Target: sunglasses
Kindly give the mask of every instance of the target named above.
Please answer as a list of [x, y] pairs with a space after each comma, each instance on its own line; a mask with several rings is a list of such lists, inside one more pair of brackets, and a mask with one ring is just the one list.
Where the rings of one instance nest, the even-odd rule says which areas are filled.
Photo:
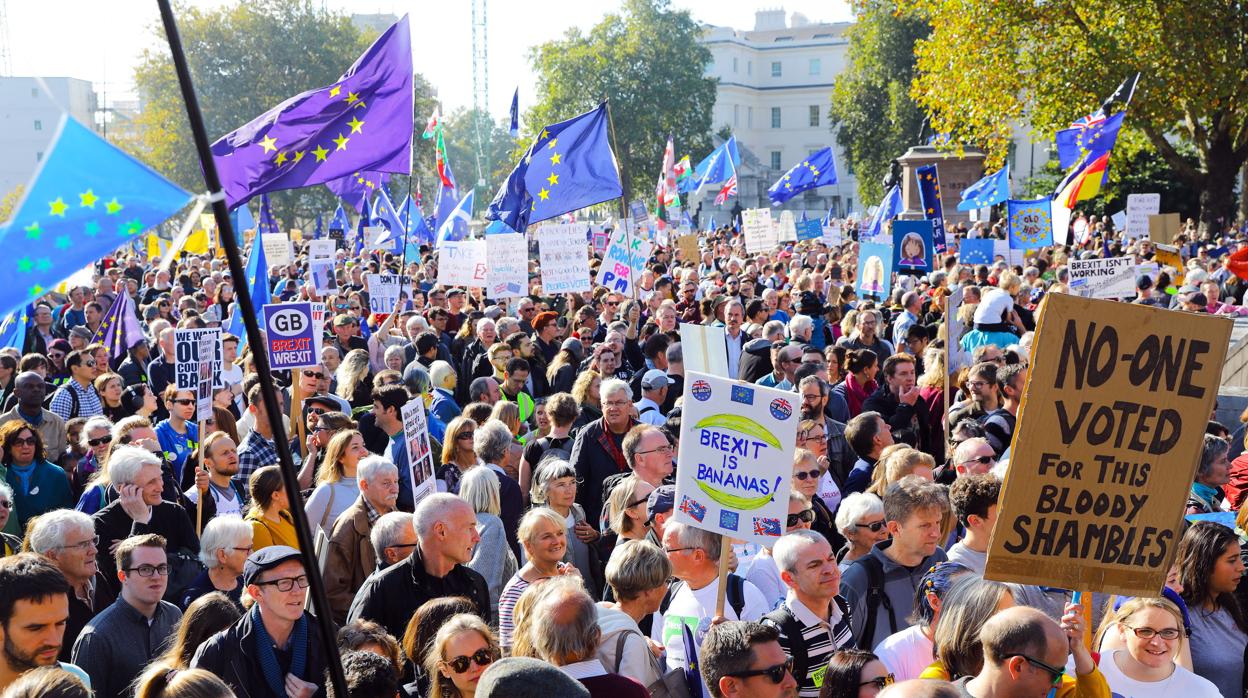
[[1055, 687], [1059, 685], [1065, 673], [1065, 668], [1055, 667], [1035, 658], [1025, 654], [1018, 654], [1013, 656], [1022, 658], [1027, 662], [1047, 672], [1052, 676], [1051, 685]]
[[889, 673], [883, 676], [879, 676], [863, 682], [858, 683], [859, 687], [872, 686], [881, 690], [887, 686], [892, 685], [895, 681], [895, 674]]
[[886, 526], [886, 522], [882, 520], [866, 524], [855, 523], [853, 527], [860, 528], [866, 528], [875, 533], [880, 531]]
[[799, 523], [812, 523], [815, 518], [815, 513], [813, 509], [806, 509], [795, 514], [789, 514], [787, 517], [787, 525], [789, 528], [799, 525]]
[[318, 407], [309, 407], [306, 412], [311, 415], [324, 415], [327, 411], [326, 409]]
[[195, 404], [196, 400], [192, 399], [181, 398], [172, 400], [174, 404], [185, 406]]
[[983, 465], [987, 465], [995, 462], [995, 457], [986, 455], [973, 458], [963, 461], [958, 464], [963, 465], [971, 463], [977, 463]]
[[449, 660], [446, 660], [446, 664], [457, 674], [461, 674], [468, 670], [470, 664], [474, 663], [481, 668], [492, 664], [495, 658], [493, 651], [487, 648], [483, 648], [478, 650], [470, 656], [459, 656]]
[[34, 446], [38, 443], [36, 438], [32, 436], [33, 437], [18, 437], [13, 440], [13, 446]]
[[818, 468], [810, 471], [800, 471], [793, 473], [796, 479], [804, 481], [808, 479], [817, 479], [822, 474]]
[[303, 374], [304, 377], [313, 378], [320, 380], [325, 377], [323, 373], [319, 372], [308, 371], [304, 371]]
[[727, 676], [744, 679], [756, 676], [766, 676], [772, 683], [777, 685], [783, 682], [786, 676], [791, 672], [793, 665], [793, 660], [790, 658], [783, 663], [762, 669], [752, 670], [727, 674]]
[[87, 444], [93, 448], [105, 444], [111, 443], [112, 439], [111, 435], [107, 434], [106, 435], [93, 439], [88, 439]]
[[471, 440], [474, 438], [475, 432], [471, 431], [463, 432], [456, 437], [461, 440]]

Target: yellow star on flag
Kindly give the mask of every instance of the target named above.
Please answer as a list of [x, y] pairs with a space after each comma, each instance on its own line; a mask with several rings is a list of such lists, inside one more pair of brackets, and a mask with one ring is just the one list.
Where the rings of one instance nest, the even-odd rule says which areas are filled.
[[552, 172], [548, 178], [548, 181], [552, 186], [558, 184], [558, 175]]
[[551, 164], [552, 166], [560, 164], [560, 155], [556, 151], [551, 157]]
[[349, 139], [340, 133], [333, 141], [337, 146], [336, 150], [345, 150]]
[[275, 158], [275, 164], [280, 165], [284, 164], [288, 158], [286, 152], [282, 151], [278, 151], [278, 154]]
[[79, 194], [80, 202], [80, 206], [84, 207], [93, 208], [99, 197], [93, 193], [91, 189], [86, 190], [88, 191]]
[[557, 142], [557, 138], [553, 138], [549, 143], [547, 147], [553, 150], [556, 146]]
[[266, 153], [269, 152], [276, 151], [276, 139], [270, 136], [266, 136], [259, 145], [263, 148]]
[[348, 97], [344, 100], [349, 104], [353, 104], [360, 100], [357, 94], [353, 92], [348, 92]]
[[312, 151], [318, 162], [325, 161], [329, 151], [319, 144], [318, 147]]
[[329, 95], [331, 97], [337, 97], [341, 92], [341, 87], [338, 85], [336, 85], [330, 90]]
[[352, 117], [354, 118], [350, 121], [349, 121], [347, 125], [351, 126], [351, 133], [360, 133], [362, 125], [365, 123], [356, 117]]
[[547, 200], [549, 197], [549, 191], [543, 187], [538, 193], [541, 200]]
[[50, 215], [53, 215], [63, 217], [68, 206], [61, 197], [58, 197], [49, 203], [50, 211]]
[[547, 129], [543, 129], [542, 133], [540, 134], [539, 139], [540, 140], [548, 138], [549, 134]]
[[294, 163], [298, 164], [301, 160], [304, 155], [304, 151], [294, 151]]

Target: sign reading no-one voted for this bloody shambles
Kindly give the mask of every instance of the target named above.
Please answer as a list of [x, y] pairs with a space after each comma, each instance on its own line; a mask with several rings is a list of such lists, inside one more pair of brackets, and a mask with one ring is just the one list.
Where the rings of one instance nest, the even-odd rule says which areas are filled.
[[800, 419], [793, 393], [746, 384], [702, 373], [687, 372], [681, 440], [677, 472], [675, 520], [736, 539], [759, 543], [770, 548], [785, 529], [797, 424]]
[[1136, 596], [1157, 596], [1179, 544], [1185, 502], [1202, 449], [1204, 430], [1217, 392], [1232, 323], [1227, 319], [1051, 293], [1045, 300], [1037, 328], [1029, 376], [1011, 450], [1009, 467], [987, 558], [986, 579]]

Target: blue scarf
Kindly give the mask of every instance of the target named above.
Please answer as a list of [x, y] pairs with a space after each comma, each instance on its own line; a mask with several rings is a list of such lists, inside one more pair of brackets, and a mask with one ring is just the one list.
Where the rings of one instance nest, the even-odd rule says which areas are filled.
[[[274, 650], [274, 642], [266, 630], [257, 603], [252, 610], [252, 623], [256, 630], [258, 657], [266, 682], [274, 695], [286, 696], [285, 679]], [[293, 650], [293, 656], [289, 673], [303, 679], [307, 663], [307, 615], [305, 614], [296, 622], [289, 640]]]

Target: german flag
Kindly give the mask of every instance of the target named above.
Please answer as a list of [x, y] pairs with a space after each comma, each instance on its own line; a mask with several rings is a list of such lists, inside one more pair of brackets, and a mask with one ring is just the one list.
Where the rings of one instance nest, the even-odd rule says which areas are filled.
[[1098, 194], [1102, 183], [1106, 177], [1110, 152], [1104, 152], [1100, 156], [1085, 163], [1068, 174], [1059, 187], [1056, 199], [1063, 206], [1068, 209], [1073, 209], [1077, 202], [1093, 198]]

